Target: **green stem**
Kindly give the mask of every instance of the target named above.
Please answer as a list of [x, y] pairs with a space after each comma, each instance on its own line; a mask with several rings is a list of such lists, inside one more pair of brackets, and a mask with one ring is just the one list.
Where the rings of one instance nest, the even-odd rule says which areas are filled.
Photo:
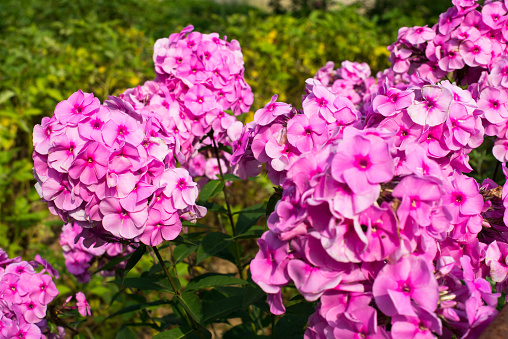
[[211, 139], [212, 139], [214, 151], [218, 162], [218, 166], [220, 175], [220, 179], [224, 184], [223, 188], [223, 192], [227, 209], [228, 218], [229, 218], [232, 229], [233, 236], [236, 236], [236, 231], [233, 219], [233, 215], [232, 214], [227, 192], [222, 167], [220, 162], [219, 149], [214, 138], [212, 133]]
[[[228, 217], [231, 225], [233, 236], [236, 237], [236, 230], [230, 205], [229, 201], [226, 187], [226, 183], [220, 161], [219, 149], [213, 135], [213, 130], [210, 133], [210, 138], [212, 139], [213, 147], [218, 164], [218, 167], [220, 175], [220, 179], [223, 183], [223, 192], [227, 210]], [[235, 240], [235, 249], [236, 253], [235, 258], [236, 264], [240, 278], [243, 279], [242, 274], [242, 268], [240, 251], [238, 242]]]
[[[180, 300], [182, 300], [181, 294], [179, 288], [178, 290], [176, 286], [163, 259], [161, 255], [156, 246], [151, 246], [151, 247], [158, 259], [165, 273], [176, 297]], [[184, 310], [188, 318], [191, 322], [194, 329], [198, 331], [199, 336], [204, 339], [200, 326], [193, 318], [184, 308]]]

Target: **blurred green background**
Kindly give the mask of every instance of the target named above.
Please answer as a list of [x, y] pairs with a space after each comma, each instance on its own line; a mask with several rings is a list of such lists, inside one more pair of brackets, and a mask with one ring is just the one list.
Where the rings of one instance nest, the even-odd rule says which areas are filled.
[[[270, 1], [268, 8], [262, 9], [232, 1], [224, 5], [209, 0], [121, 0], [1, 0], [0, 5], [0, 246], [12, 256], [21, 255], [28, 261], [38, 252], [62, 272], [66, 269], [57, 239], [63, 222], [50, 214], [35, 192], [32, 174], [32, 129], [45, 116], [51, 116], [57, 103], [79, 89], [93, 93], [101, 100], [154, 78], [152, 51], [155, 39], [166, 37], [190, 24], [203, 33], [217, 32], [240, 42], [244, 56], [247, 82], [252, 86], [255, 98], [251, 113], [268, 102], [273, 94], [279, 94], [279, 99], [300, 107], [305, 80], [331, 59], [337, 66], [344, 60], [369, 63], [374, 74], [388, 66], [386, 46], [393, 42], [400, 26], [435, 24], [439, 14], [451, 6], [451, 1], [385, 0], [369, 1], [369, 8], [362, 2], [346, 7], [329, 0], [314, 1], [310, 0]], [[95, 277], [87, 288], [92, 295], [92, 308], [102, 302], [111, 302], [113, 292], [99, 277]], [[63, 273], [59, 286], [61, 292], [82, 289], [73, 277]], [[88, 325], [93, 329], [106, 314], [114, 312], [114, 304], [110, 310], [95, 312], [95, 322]], [[98, 331], [107, 338], [119, 324], [109, 322]]]

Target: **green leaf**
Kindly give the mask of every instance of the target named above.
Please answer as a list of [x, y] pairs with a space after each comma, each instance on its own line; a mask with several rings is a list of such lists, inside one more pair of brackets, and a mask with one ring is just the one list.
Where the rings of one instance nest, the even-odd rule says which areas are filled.
[[162, 332], [153, 337], [153, 339], [175, 339], [190, 338], [187, 336], [193, 332], [193, 330], [191, 329], [185, 329], [181, 327], [180, 327]]
[[200, 262], [213, 255], [225, 248], [231, 242], [231, 238], [229, 235], [219, 232], [212, 232], [206, 234], [203, 238], [198, 247], [197, 252], [196, 264], [199, 264]]
[[271, 195], [267, 203], [266, 208], [266, 216], [268, 217], [275, 209], [275, 207], [277, 203], [281, 198], [281, 197], [280, 193], [276, 192], [275, 193]]
[[241, 285], [249, 283], [244, 280], [230, 276], [221, 274], [211, 273], [207, 273], [194, 278], [187, 284], [185, 291], [187, 291], [213, 287], [217, 286], [236, 285]]
[[308, 318], [303, 316], [297, 315], [286, 314], [276, 323], [274, 331], [274, 338], [301, 338], [304, 333], [304, 327], [306, 326]]
[[172, 301], [164, 300], [159, 300], [151, 302], [138, 304], [128, 306], [108, 316], [105, 320], [109, 319], [118, 315], [119, 315], [143, 309], [150, 307], [155, 306], [166, 304], [170, 304], [171, 302]]
[[212, 198], [221, 192], [224, 186], [224, 182], [220, 180], [211, 180], [203, 186], [204, 187], [200, 190], [198, 199], [201, 200], [206, 201]]
[[241, 296], [232, 296], [234, 297], [229, 297], [216, 301], [212, 303], [206, 303], [204, 310], [204, 318], [205, 322], [212, 321], [222, 317], [226, 316], [231, 313], [242, 309], [243, 297]]
[[211, 333], [207, 330], [203, 328], [201, 331], [203, 337], [200, 336], [198, 331], [184, 327], [180, 327], [162, 332], [153, 337], [153, 339], [202, 339], [200, 338], [211, 339]]
[[136, 339], [137, 337], [137, 336], [130, 328], [126, 327], [122, 327], [117, 333], [115, 337], [115, 339]]
[[129, 272], [139, 261], [142, 257], [143, 255], [146, 251], [146, 245], [142, 244], [140, 244], [138, 248], [134, 251], [132, 255], [129, 259], [123, 272], [123, 277], [125, 278]]
[[183, 292], [178, 300], [181, 305], [194, 320], [198, 323], [203, 326], [203, 312], [201, 302], [199, 298], [195, 293]]
[[152, 277], [148, 278], [133, 278], [117, 279], [111, 282], [121, 287], [128, 287], [135, 288], [143, 290], [162, 290], [161, 286], [160, 286], [155, 283], [157, 281]]
[[175, 247], [173, 251], [173, 256], [175, 263], [177, 263], [185, 259], [186, 258], [197, 249], [197, 245], [181, 244]]
[[99, 269], [92, 273], [95, 274], [104, 270], [108, 270], [112, 268], [131, 257], [133, 253], [130, 253], [130, 254], [120, 257], [115, 258], [111, 260], [105, 265], [103, 266]]
[[202, 200], [198, 200], [196, 203], [196, 204], [207, 208], [208, 211], [219, 212], [217, 213], [226, 214], [226, 216], [228, 212], [227, 211], [224, 207], [216, 203], [204, 201]]
[[0, 93], [0, 104], [2, 104], [8, 100], [15, 95], [15, 92], [14, 92], [10, 90], [5, 90]]
[[260, 218], [265, 215], [265, 210], [264, 205], [261, 211], [250, 212], [246, 212], [242, 211], [236, 223], [236, 232], [237, 234], [241, 234], [246, 232], [253, 226], [254, 226], [259, 219]]
[[227, 181], [236, 181], [243, 180], [237, 176], [234, 175], [230, 173], [226, 173], [224, 176], [224, 180]]
[[258, 301], [265, 298], [266, 296], [265, 292], [258, 286], [253, 284], [250, 284], [245, 287], [245, 293], [243, 297], [242, 305], [242, 309], [245, 309], [252, 304], [253, 304]]

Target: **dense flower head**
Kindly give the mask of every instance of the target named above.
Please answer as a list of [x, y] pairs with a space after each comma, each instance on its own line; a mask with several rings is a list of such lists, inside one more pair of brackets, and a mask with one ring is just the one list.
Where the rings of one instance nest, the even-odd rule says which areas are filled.
[[[42, 198], [47, 201], [51, 212], [58, 215], [71, 226], [94, 230], [80, 232], [67, 243], [70, 248], [76, 247], [80, 250], [66, 251], [66, 264], [83, 281], [88, 280], [86, 263], [90, 261], [92, 255], [101, 255], [108, 250], [106, 244], [115, 242], [121, 239], [136, 241], [140, 239], [150, 245], [158, 245], [161, 241], [174, 239], [182, 228], [180, 218], [191, 210], [198, 210], [194, 217], [203, 214], [204, 210], [196, 208], [197, 189], [193, 183], [187, 182], [186, 186], [195, 188], [174, 190], [169, 186], [178, 184], [169, 179], [175, 171], [185, 178], [190, 174], [183, 168], [176, 168], [176, 159], [181, 154], [179, 141], [173, 132], [163, 125], [165, 117], [154, 111], [150, 111], [145, 108], [137, 109], [127, 101], [112, 96], [102, 105], [90, 94], [79, 91], [57, 107], [54, 117], [43, 120], [44, 127], [36, 125], [34, 136], [34, 158], [39, 159], [33, 169], [38, 182], [37, 187]], [[72, 115], [72, 119], [60, 124], [60, 112], [76, 105], [85, 107]], [[82, 249], [92, 245], [103, 253], [97, 254]], [[158, 215], [161, 222], [154, 228], [152, 223]], [[154, 202], [162, 198], [166, 203], [164, 207]], [[84, 241], [78, 244], [78, 237], [84, 237]]]
[[53, 280], [58, 278], [58, 272], [52, 268], [48, 262], [37, 255], [34, 262], [22, 261], [20, 257], [9, 259], [6, 253], [0, 248], [0, 300], [2, 301], [0, 305], [0, 336], [4, 338], [39, 338], [50, 334], [48, 328], [44, 326], [48, 304], [58, 296], [59, 292]]
[[[432, 83], [423, 81], [406, 84], [391, 82], [387, 77], [368, 87], [359, 104], [333, 90], [331, 83], [336, 74], [329, 62], [314, 78], [307, 80], [301, 111], [278, 102], [275, 95], [266, 107], [287, 107], [274, 115], [265, 108], [257, 112], [252, 122], [245, 126], [235, 125], [230, 131], [234, 141], [232, 166], [240, 166], [244, 157], [265, 165], [272, 183], [282, 187], [282, 197], [268, 219], [268, 230], [258, 242], [261, 250], [251, 264], [252, 278], [267, 294], [271, 312], [278, 315], [286, 312], [280, 289], [292, 283], [307, 301], [319, 301], [315, 314], [310, 317], [306, 337], [424, 337], [446, 336], [476, 337], [498, 312], [493, 307], [500, 294], [490, 291], [486, 278], [495, 276], [498, 291], [508, 291], [508, 265], [504, 261], [507, 230], [505, 225], [500, 223], [507, 204], [506, 196], [489, 181], [481, 185], [463, 173], [471, 172], [468, 153], [483, 142], [485, 112], [477, 94], [483, 87], [464, 89], [446, 80]], [[423, 29], [411, 33], [414, 44], [423, 44], [422, 38], [434, 35]], [[350, 77], [359, 83], [365, 75]]]

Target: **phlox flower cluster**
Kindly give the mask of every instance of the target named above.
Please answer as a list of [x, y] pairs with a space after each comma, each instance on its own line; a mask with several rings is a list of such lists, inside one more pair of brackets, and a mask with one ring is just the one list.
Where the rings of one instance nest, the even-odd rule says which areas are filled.
[[459, 85], [471, 87], [470, 93], [484, 112], [483, 121], [486, 135], [496, 136], [495, 146], [493, 150], [494, 156], [501, 162], [506, 162], [508, 158], [508, 137], [507, 133], [508, 115], [506, 106], [508, 83], [508, 58], [506, 53], [508, 38], [508, 1], [487, 1], [481, 7], [474, 1], [453, 1], [454, 6], [441, 15], [438, 23], [432, 27], [404, 27], [399, 30], [397, 41], [389, 47], [390, 52], [391, 68], [378, 76], [398, 88], [403, 90], [409, 85], [427, 82], [437, 83], [451, 72]]
[[[475, 86], [465, 90], [447, 81], [436, 83], [422, 82], [403, 87], [393, 85], [387, 79], [380, 79], [368, 89], [357, 103], [334, 92], [329, 80], [327, 86], [318, 79], [326, 79], [322, 69], [315, 78], [308, 80], [301, 111], [278, 101], [276, 96], [262, 109], [257, 111], [252, 122], [244, 126], [232, 125], [229, 131], [234, 141], [232, 166], [243, 168], [242, 175], [257, 175], [251, 169], [264, 163], [272, 183], [282, 185], [282, 196], [268, 220], [269, 230], [257, 241], [260, 249], [250, 266], [253, 280], [266, 292], [272, 313], [281, 314], [285, 312], [281, 288], [292, 283], [308, 301], [318, 301], [316, 311], [310, 318], [306, 338], [334, 338], [359, 337], [386, 338], [432, 338], [436, 336], [473, 338], [479, 335], [496, 314], [497, 299], [507, 291], [508, 266], [505, 261], [508, 241], [506, 224], [502, 222], [508, 195], [489, 178], [481, 185], [463, 173], [470, 172], [468, 153], [482, 143], [485, 131], [482, 122], [486, 115], [475, 97]], [[496, 283], [497, 293], [492, 292], [488, 277]]]
[[[89, 270], [93, 263], [99, 260], [98, 266], [105, 264], [115, 257], [127, 255], [135, 250], [131, 247], [115, 242], [108, 242], [96, 247], [90, 243], [92, 238], [86, 236], [80, 237], [83, 232], [89, 231], [89, 229], [83, 229], [77, 222], [64, 224], [60, 237], [60, 244], [62, 248], [67, 270], [72, 274], [77, 277], [78, 282], [82, 283], [86, 283], [90, 280], [91, 274]], [[125, 265], [124, 261], [108, 271], [101, 271], [101, 275], [114, 275], [113, 269], [117, 268], [122, 269]]]
[[87, 239], [87, 247], [94, 243], [96, 247], [120, 239], [132, 240], [137, 239], [148, 245], [157, 245], [164, 240], [175, 239], [182, 227], [180, 218], [192, 219], [204, 212], [194, 204], [199, 191], [186, 169], [176, 167], [175, 154], [177, 150], [175, 136], [162, 125], [163, 118], [155, 112], [147, 110], [136, 110], [126, 101], [112, 96], [103, 106], [92, 94], [79, 91], [57, 105], [53, 117], [43, 119], [42, 124], [34, 127], [34, 170], [40, 195], [47, 202], [51, 212], [61, 217], [65, 222], [76, 223], [90, 231], [80, 234]]
[[[59, 293], [52, 278], [58, 279], [58, 272], [48, 263], [38, 255], [33, 262], [22, 261], [20, 257], [10, 259], [4, 251], [0, 248], [0, 338], [25, 338], [29, 339], [50, 338], [63, 338], [64, 329], [59, 327], [59, 334], [50, 334], [46, 321], [46, 313], [49, 303], [55, 299]], [[39, 273], [35, 270], [42, 267]]]
[[[231, 124], [237, 121], [235, 116], [248, 111], [253, 102], [253, 96], [250, 86], [245, 82], [243, 58], [239, 43], [235, 40], [229, 42], [225, 39], [220, 39], [218, 33], [206, 34], [192, 31], [194, 27], [188, 26], [179, 33], [172, 34], [167, 38], [157, 40], [154, 47], [154, 58], [156, 77], [154, 81], [148, 81], [144, 85], [125, 91], [121, 96], [137, 109], [149, 110], [157, 113], [164, 118], [161, 123], [173, 136], [181, 152], [179, 161], [184, 168], [188, 169], [192, 177], [202, 177], [206, 180], [217, 179], [219, 162], [209, 148], [213, 145], [211, 137], [219, 144], [230, 146], [227, 130]], [[221, 151], [221, 169], [225, 174], [229, 160], [229, 154]], [[233, 114], [226, 113], [230, 110]]]

